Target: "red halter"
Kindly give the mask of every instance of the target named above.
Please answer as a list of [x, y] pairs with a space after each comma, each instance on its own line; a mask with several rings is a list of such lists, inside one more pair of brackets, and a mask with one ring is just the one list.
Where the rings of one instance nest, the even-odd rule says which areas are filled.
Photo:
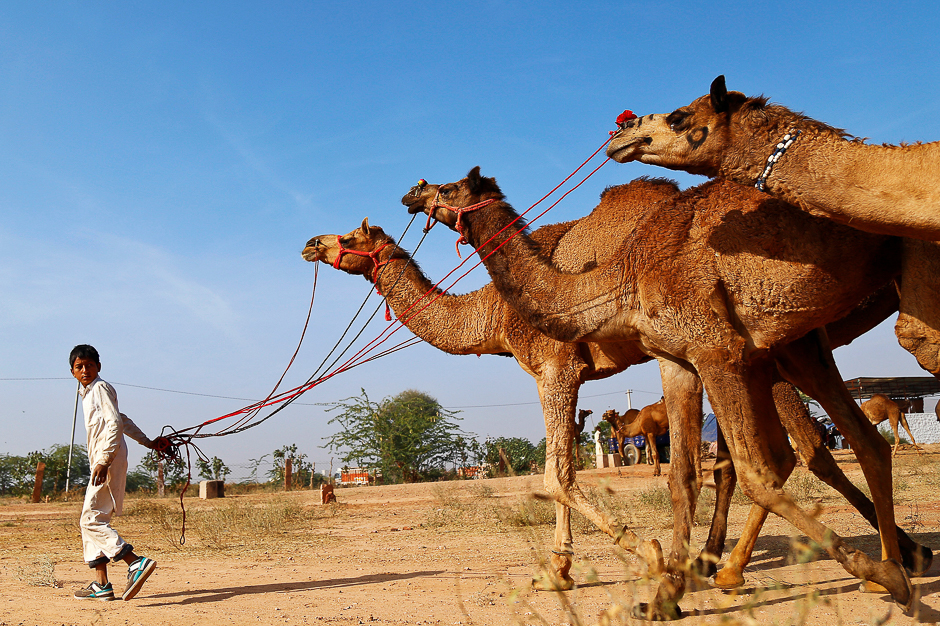
[[[379, 261], [378, 256], [379, 252], [392, 244], [388, 243], [384, 244], [371, 252], [365, 252], [344, 248], [341, 242], [341, 238], [337, 237], [336, 241], [339, 249], [337, 256], [332, 265], [336, 269], [340, 269], [341, 260], [344, 254], [352, 254], [358, 256], [370, 258], [374, 264], [372, 281], [376, 288], [376, 293], [381, 296], [383, 295], [377, 285], [378, 272], [381, 267], [387, 264], [390, 260]], [[386, 321], [391, 321], [391, 314], [386, 300], [386, 310], [385, 317]]]
[[460, 234], [460, 238], [455, 242], [455, 249], [459, 257], [462, 258], [458, 248], [460, 244], [469, 244], [463, 231], [462, 217], [464, 213], [471, 212], [482, 208], [497, 201], [497, 199], [488, 199], [466, 207], [455, 207], [440, 202], [440, 191], [438, 191], [434, 199], [428, 209], [428, 220], [424, 231], [427, 232], [433, 227], [432, 219], [435, 224], [438, 220], [434, 217], [434, 213], [437, 208], [443, 208], [456, 213], [457, 217], [455, 226], [455, 230]]

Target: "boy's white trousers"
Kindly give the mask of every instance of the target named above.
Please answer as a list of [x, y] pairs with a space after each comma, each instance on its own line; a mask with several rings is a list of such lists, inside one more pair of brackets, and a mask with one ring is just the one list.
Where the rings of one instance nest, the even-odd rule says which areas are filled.
[[111, 519], [115, 514], [119, 515], [122, 511], [128, 465], [127, 458], [127, 447], [122, 438], [120, 446], [109, 468], [107, 481], [103, 484], [95, 486], [88, 482], [80, 522], [84, 560], [91, 566], [103, 562], [103, 559], [113, 559], [131, 548], [110, 525]]

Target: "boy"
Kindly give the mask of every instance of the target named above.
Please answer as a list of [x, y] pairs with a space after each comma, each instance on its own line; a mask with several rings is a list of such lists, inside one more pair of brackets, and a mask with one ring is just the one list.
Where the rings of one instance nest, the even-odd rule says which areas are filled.
[[78, 599], [116, 600], [115, 593], [106, 573], [109, 559], [116, 563], [121, 559], [128, 564], [127, 586], [121, 597], [124, 601], [133, 598], [156, 567], [154, 560], [136, 555], [131, 544], [125, 542], [110, 525], [112, 515], [121, 514], [125, 489], [127, 468], [127, 447], [124, 440], [124, 433], [145, 447], [153, 448], [153, 442], [126, 416], [119, 412], [115, 390], [98, 376], [101, 366], [98, 353], [94, 347], [82, 343], [71, 350], [69, 361], [72, 374], [79, 381], [87, 434], [87, 449], [92, 475], [87, 488], [80, 522], [84, 559], [96, 572], [96, 580], [73, 595]]

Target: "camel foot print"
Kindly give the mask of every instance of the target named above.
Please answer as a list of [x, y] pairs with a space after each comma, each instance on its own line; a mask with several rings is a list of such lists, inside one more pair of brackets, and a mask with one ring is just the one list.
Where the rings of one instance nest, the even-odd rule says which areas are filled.
[[653, 621], [673, 621], [681, 619], [684, 617], [682, 610], [675, 602], [668, 601], [657, 607], [647, 603], [639, 603], [634, 606], [631, 612], [634, 619]]
[[534, 576], [531, 582], [533, 590], [538, 591], [568, 591], [574, 588], [575, 584], [574, 580], [568, 576], [562, 577], [547, 572]]
[[733, 569], [726, 566], [715, 575], [713, 581], [714, 586], [720, 589], [735, 589], [744, 585], [745, 580], [741, 572]]
[[917, 545], [916, 549], [912, 551], [902, 549], [902, 563], [907, 569], [913, 577], [919, 577], [925, 575], [932, 565], [933, 553], [928, 547], [921, 545]]

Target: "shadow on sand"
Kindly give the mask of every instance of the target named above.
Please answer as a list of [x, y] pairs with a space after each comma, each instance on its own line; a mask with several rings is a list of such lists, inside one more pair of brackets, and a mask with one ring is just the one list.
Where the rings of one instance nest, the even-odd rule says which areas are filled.
[[398, 581], [418, 578], [439, 576], [445, 573], [442, 569], [433, 571], [414, 572], [398, 574], [387, 573], [354, 577], [312, 581], [280, 582], [258, 585], [218, 588], [196, 589], [188, 589], [176, 592], [151, 595], [146, 597], [146, 600], [181, 598], [180, 600], [164, 602], [149, 602], [142, 606], [155, 607], [173, 605], [183, 605], [212, 602], [218, 602], [245, 595], [349, 587]]

